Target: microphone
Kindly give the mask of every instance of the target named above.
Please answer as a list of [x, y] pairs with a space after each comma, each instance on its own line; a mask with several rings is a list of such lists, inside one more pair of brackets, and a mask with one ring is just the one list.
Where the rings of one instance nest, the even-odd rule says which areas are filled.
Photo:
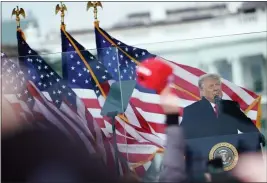
[[220, 105], [221, 97], [217, 95], [215, 95], [214, 98], [214, 103], [216, 104], [217, 108], [218, 115], [220, 112]]
[[159, 59], [156, 59], [152, 58], [154, 59], [149, 59], [141, 63], [136, 70], [137, 80], [138, 83], [142, 86], [146, 88], [154, 90], [158, 93], [159, 93], [165, 88], [169, 81], [170, 81], [173, 70], [171, 66], [168, 64], [164, 62]]
[[217, 95], [215, 95], [214, 98], [215, 103], [219, 103], [221, 101], [221, 97]]

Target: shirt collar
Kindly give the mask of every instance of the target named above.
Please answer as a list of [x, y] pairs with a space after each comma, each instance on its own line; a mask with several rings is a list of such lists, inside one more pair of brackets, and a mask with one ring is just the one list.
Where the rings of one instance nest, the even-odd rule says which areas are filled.
[[215, 104], [211, 102], [210, 103], [213, 108], [215, 107]]
[[215, 107], [215, 104], [209, 101], [203, 96], [202, 99], [203, 99], [210, 103], [213, 108]]

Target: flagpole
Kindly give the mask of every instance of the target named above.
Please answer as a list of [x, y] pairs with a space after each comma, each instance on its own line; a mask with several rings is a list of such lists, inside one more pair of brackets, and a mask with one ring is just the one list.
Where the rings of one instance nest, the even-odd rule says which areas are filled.
[[[120, 171], [119, 162], [119, 158], [123, 164], [124, 163], [126, 167], [128, 167], [127, 163], [124, 162], [123, 157], [122, 159], [119, 155], [119, 152], [117, 144], [116, 134], [115, 117], [119, 114], [117, 113], [113, 113], [108, 116], [109, 117], [111, 117], [112, 123], [113, 141], [114, 154], [115, 164], [116, 172], [119, 177], [120, 175]], [[99, 22], [97, 18], [98, 9], [96, 8], [100, 7], [103, 8], [103, 7], [100, 1], [89, 1], [87, 4], [87, 12], [91, 7], [93, 8], [94, 18], [95, 22], [94, 20], [95, 25], [99, 26]]]
[[20, 19], [21, 21], [20, 16], [23, 16], [21, 17], [26, 18], [26, 14], [24, 9], [23, 8], [19, 8], [19, 6], [15, 6], [17, 7], [12, 10], [11, 18], [14, 16], [12, 15], [16, 16], [17, 32], [19, 32], [24, 40], [26, 40], [26, 38], [23, 32], [20, 27]]
[[92, 6], [94, 14], [94, 18], [95, 22], [94, 20], [95, 25], [99, 26], [97, 25], [99, 25], [99, 20], [98, 22], [97, 15], [98, 11], [97, 7], [101, 7], [103, 10], [103, 7], [100, 1], [89, 1], [87, 4], [87, 12]]
[[17, 29], [20, 29], [20, 16], [21, 14], [24, 19], [26, 16], [25, 12], [23, 8], [19, 8], [19, 6], [15, 6], [17, 7], [13, 9], [12, 12], [11, 16], [12, 18], [14, 14], [16, 17]]
[[67, 11], [67, 8], [65, 4], [62, 3], [64, 2], [60, 2], [60, 6], [58, 3], [56, 6], [55, 10], [55, 14], [58, 14], [59, 11], [61, 14], [61, 26], [63, 29], [64, 31], [66, 26], [64, 22], [65, 15], [65, 11]]

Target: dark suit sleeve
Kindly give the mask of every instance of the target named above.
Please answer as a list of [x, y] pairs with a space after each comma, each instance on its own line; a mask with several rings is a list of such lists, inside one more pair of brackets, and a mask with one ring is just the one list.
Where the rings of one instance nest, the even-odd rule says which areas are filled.
[[234, 107], [235, 115], [238, 119], [237, 121], [238, 121], [237, 127], [240, 131], [245, 133], [248, 132], [259, 132], [258, 128], [254, 125], [253, 121], [244, 114], [241, 110], [239, 104], [235, 102], [235, 105], [232, 107]]
[[249, 132], [255, 132], [259, 133], [259, 138], [260, 144], [261, 142], [264, 147], [266, 143], [265, 141], [265, 137], [254, 124], [251, 119], [246, 116], [240, 109], [241, 108], [238, 108], [241, 118], [241, 123], [239, 123], [238, 128], [242, 132], [248, 133]]
[[182, 127], [183, 131], [184, 131], [184, 135], [186, 139], [190, 138], [194, 138], [193, 137], [192, 135], [195, 133], [192, 130], [192, 120], [190, 114], [190, 110], [189, 112], [188, 108], [184, 108], [183, 114], [183, 118], [181, 122], [180, 127]]

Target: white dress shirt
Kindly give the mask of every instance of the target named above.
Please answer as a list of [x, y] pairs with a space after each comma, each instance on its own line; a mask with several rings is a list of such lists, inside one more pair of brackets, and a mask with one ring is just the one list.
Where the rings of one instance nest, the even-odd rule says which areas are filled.
[[211, 102], [210, 103], [214, 111], [216, 112], [215, 109], [215, 104]]

